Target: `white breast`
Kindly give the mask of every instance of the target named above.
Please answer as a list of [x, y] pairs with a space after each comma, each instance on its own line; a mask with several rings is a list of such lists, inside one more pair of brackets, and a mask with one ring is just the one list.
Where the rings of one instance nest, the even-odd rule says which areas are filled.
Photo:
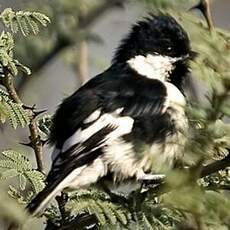
[[161, 81], [165, 81], [171, 72], [174, 68], [173, 63], [174, 63], [180, 59], [181, 58], [174, 58], [167, 56], [163, 56], [158, 54], [154, 55], [148, 54], [146, 57], [141, 55], [136, 56], [127, 61], [127, 62], [131, 68], [141, 75], [151, 79], [157, 79]]
[[186, 101], [184, 96], [181, 92], [176, 86], [169, 82], [164, 82], [165, 88], [166, 86], [167, 94], [167, 99], [169, 103], [169, 105], [178, 105], [182, 107], [184, 107], [186, 105]]

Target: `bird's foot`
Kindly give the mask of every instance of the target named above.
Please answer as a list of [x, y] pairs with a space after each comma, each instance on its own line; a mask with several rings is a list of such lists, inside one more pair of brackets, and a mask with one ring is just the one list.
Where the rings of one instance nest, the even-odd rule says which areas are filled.
[[137, 179], [137, 180], [142, 181], [162, 181], [165, 177], [165, 175], [163, 174], [146, 174], [143, 170], [139, 170], [136, 175]]
[[137, 177], [138, 181], [142, 182], [143, 185], [157, 184], [162, 183], [165, 178], [165, 175], [163, 174], [147, 174], [143, 171], [141, 169], [141, 171], [137, 173]]

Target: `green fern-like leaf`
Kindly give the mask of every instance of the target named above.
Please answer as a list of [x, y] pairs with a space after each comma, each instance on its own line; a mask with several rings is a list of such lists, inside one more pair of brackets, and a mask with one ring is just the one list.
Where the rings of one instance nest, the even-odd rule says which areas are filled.
[[17, 68], [19, 69], [27, 75], [31, 75], [31, 70], [26, 66], [20, 63], [18, 60], [14, 59], [14, 62]]
[[149, 230], [154, 230], [153, 226], [152, 225], [144, 214], [143, 214], [142, 218], [142, 222], [144, 229]]
[[0, 36], [0, 61], [1, 77], [5, 77], [4, 74], [3, 69], [7, 69], [10, 74], [14, 76], [16, 76], [18, 73], [18, 69], [24, 72], [28, 75], [30, 74], [30, 72], [29, 68], [20, 63], [19, 61], [13, 58], [14, 39], [13, 39], [12, 35], [8, 32], [5, 32], [3, 31]]
[[[23, 35], [24, 36], [28, 36], [30, 34], [30, 30], [25, 16], [23, 16], [23, 12], [22, 11], [18, 11], [20, 12], [17, 12], [16, 16], [15, 14], [16, 20], [17, 22], [20, 30]], [[14, 32], [13, 30], [12, 32]]]
[[51, 116], [49, 115], [44, 115], [42, 118], [38, 119], [37, 124], [38, 124], [38, 128], [42, 136], [45, 136], [46, 139], [49, 135], [50, 133], [51, 124], [52, 124]]
[[122, 223], [120, 224], [125, 225], [127, 224], [129, 219], [130, 219], [130, 213], [125, 209], [109, 201], [106, 194], [103, 193], [96, 190], [79, 190], [79, 191], [74, 194], [76, 195], [70, 196], [70, 200], [66, 205], [66, 210], [71, 212], [72, 215], [79, 215], [83, 213], [86, 213], [95, 215], [98, 221], [98, 225], [101, 226], [109, 225], [114, 226], [118, 223]]
[[[13, 197], [17, 197], [18, 200], [21, 201], [25, 202], [30, 200], [32, 196], [40, 191], [44, 188], [44, 175], [38, 171], [33, 169], [33, 168], [29, 160], [24, 154], [11, 150], [7, 150], [1, 153], [3, 158], [0, 162], [0, 180], [3, 180], [8, 179], [13, 177], [17, 177], [18, 179], [18, 186], [19, 190], [11, 186], [9, 192]], [[32, 189], [33, 190], [28, 193], [23, 193], [23, 194], [19, 191], [25, 191], [25, 189], [28, 184]]]
[[8, 28], [14, 33], [16, 33], [20, 30], [23, 35], [23, 36], [27, 36], [31, 34], [37, 34], [39, 31], [39, 25], [46, 26], [49, 22], [50, 24], [50, 19], [45, 15], [41, 13], [37, 12], [21, 11], [16, 12], [11, 9], [12, 8], [6, 8], [0, 15], [0, 19], [2, 19], [3, 24]]
[[15, 129], [19, 126], [24, 127], [29, 124], [30, 120], [29, 114], [28, 114], [26, 110], [24, 110], [21, 104], [15, 103], [10, 99], [8, 95], [4, 90], [0, 89], [0, 118], [3, 123], [8, 119], [13, 128]]
[[[7, 151], [3, 151], [2, 154], [6, 160], [1, 160], [0, 162], [11, 162], [11, 165], [8, 167], [12, 167], [12, 168], [17, 170], [20, 173], [25, 171], [32, 170], [32, 165], [30, 163], [28, 158], [27, 158], [22, 154], [13, 150], [5, 150]], [[3, 167], [2, 165], [1, 167]]]
[[9, 185], [9, 189], [8, 194], [13, 198], [18, 201], [18, 203], [22, 204], [26, 204], [26, 200], [25, 199], [24, 194], [23, 194], [19, 191], [18, 190], [18, 189], [11, 185]]
[[24, 172], [24, 175], [32, 187], [33, 191], [36, 193], [40, 192], [44, 187], [44, 175], [38, 171], [36, 170], [29, 170]]
[[[13, 53], [12, 51], [14, 47], [14, 41], [12, 36], [9, 32], [5, 32], [3, 31], [0, 36], [0, 67], [2, 70], [7, 67], [9, 72], [13, 75], [17, 75], [17, 69], [15, 65], [13, 57]], [[4, 75], [3, 76], [4, 78]]]

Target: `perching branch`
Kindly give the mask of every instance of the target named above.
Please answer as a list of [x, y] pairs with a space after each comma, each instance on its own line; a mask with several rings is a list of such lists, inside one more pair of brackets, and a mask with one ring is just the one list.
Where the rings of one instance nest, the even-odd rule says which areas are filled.
[[229, 150], [229, 154], [223, 159], [212, 163], [205, 166], [203, 166], [203, 168], [201, 170], [200, 176], [201, 178], [216, 172], [220, 170], [224, 170], [225, 168], [230, 167], [230, 152]]
[[[38, 170], [43, 173], [44, 173], [43, 157], [42, 152], [42, 146], [43, 144], [39, 135], [37, 125], [35, 120], [37, 113], [35, 112], [33, 106], [32, 108], [26, 107], [27, 110], [30, 116], [30, 122], [28, 126], [29, 127], [30, 135], [30, 141], [31, 141], [30, 145], [33, 149], [35, 154]], [[23, 105], [23, 103], [19, 97], [15, 88], [13, 80], [11, 75], [7, 68], [4, 68], [4, 73], [5, 77], [3, 79], [3, 84], [8, 92], [11, 99], [16, 103]]]
[[[228, 154], [224, 159], [217, 161], [216, 161], [207, 165], [203, 166], [202, 167], [199, 171], [198, 176], [197, 174], [197, 179], [202, 178], [211, 174], [214, 173], [218, 172], [218, 171], [226, 169], [228, 167], [230, 167], [230, 150]], [[143, 193], [144, 196], [148, 193], [156, 194], [158, 196], [168, 192], [177, 188], [183, 186], [183, 183], [177, 185], [173, 187], [174, 186], [170, 186], [163, 181], [160, 184], [154, 187]], [[190, 169], [183, 172], [190, 178], [191, 176], [194, 177], [194, 168]]]

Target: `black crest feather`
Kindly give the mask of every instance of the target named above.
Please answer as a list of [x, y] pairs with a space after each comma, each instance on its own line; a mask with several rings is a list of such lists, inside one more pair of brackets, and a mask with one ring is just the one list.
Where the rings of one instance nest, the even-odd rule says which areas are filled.
[[190, 51], [189, 39], [187, 34], [184, 30], [180, 25], [172, 16], [163, 14], [157, 15], [150, 14], [142, 20], [136, 23], [131, 29], [130, 33], [123, 39], [114, 56], [112, 63], [125, 63], [129, 59], [134, 57], [137, 55], [141, 55], [145, 56], [147, 54], [156, 53], [173, 57], [177, 57], [187, 55]]

